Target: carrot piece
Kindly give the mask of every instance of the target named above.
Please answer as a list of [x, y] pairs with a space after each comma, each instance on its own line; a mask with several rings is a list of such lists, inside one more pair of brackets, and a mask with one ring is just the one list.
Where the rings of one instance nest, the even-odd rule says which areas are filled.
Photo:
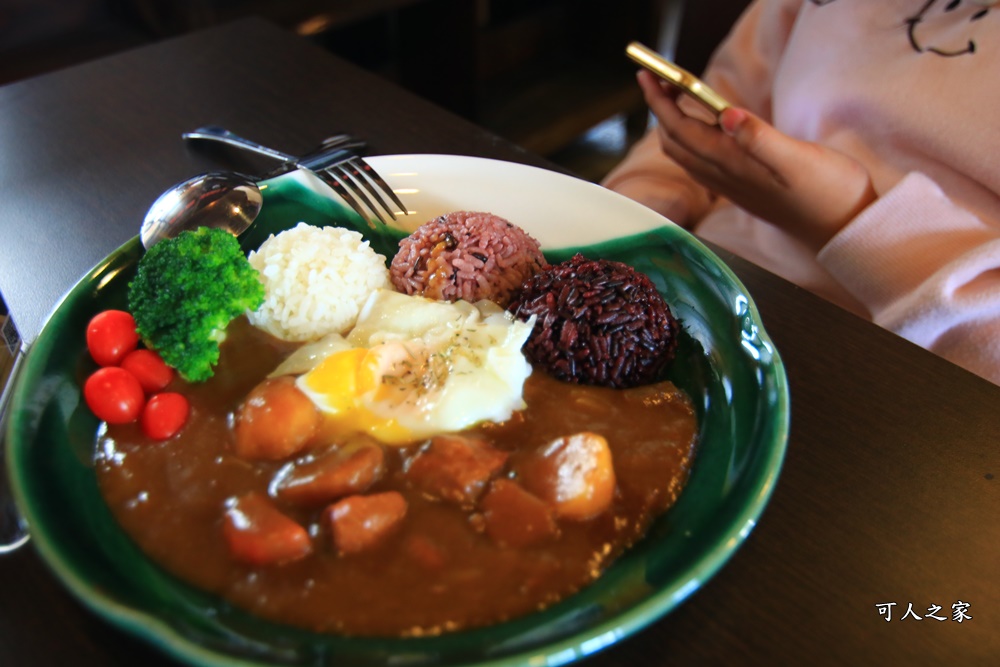
[[489, 481], [502, 470], [508, 458], [508, 454], [493, 447], [483, 440], [457, 435], [437, 436], [410, 461], [406, 470], [407, 477], [418, 489], [431, 496], [461, 505], [471, 505], [479, 498]]
[[298, 505], [316, 506], [331, 502], [341, 497], [364, 492], [383, 476], [385, 469], [385, 455], [381, 446], [373, 441], [349, 444], [332, 450], [312, 459], [295, 464], [284, 473], [274, 486], [274, 492], [279, 499]]
[[390, 491], [378, 494], [349, 496], [328, 507], [326, 511], [327, 520], [331, 528], [334, 546], [340, 554], [355, 554], [368, 550], [383, 540], [400, 526], [408, 508], [405, 498], [398, 492]]
[[594, 433], [585, 432], [558, 438], [547, 444], [525, 462], [520, 472], [520, 478], [526, 489], [543, 499], [553, 510], [558, 518], [574, 520], [587, 520], [605, 511], [612, 502], [616, 486], [616, 480], [610, 448], [605, 438]]
[[235, 425], [235, 454], [246, 458], [278, 460], [294, 455], [306, 447], [317, 432], [321, 422], [320, 412], [309, 398], [297, 388], [293, 378], [285, 376], [266, 380], [253, 389], [240, 408]]
[[486, 533], [498, 544], [517, 548], [525, 547], [540, 543], [556, 535], [558, 528], [552, 512], [544, 501], [529, 492], [516, 482], [508, 479], [498, 479], [493, 482], [481, 501], [480, 505], [484, 515]]
[[223, 521], [223, 534], [232, 555], [236, 560], [255, 566], [275, 565], [297, 560], [311, 553], [312, 546], [308, 533], [305, 528], [278, 510], [265, 495], [254, 492], [229, 500]]

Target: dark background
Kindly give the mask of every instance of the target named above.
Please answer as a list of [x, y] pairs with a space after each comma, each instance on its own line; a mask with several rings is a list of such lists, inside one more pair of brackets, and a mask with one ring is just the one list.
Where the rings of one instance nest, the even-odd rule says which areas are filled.
[[633, 38], [654, 46], [694, 72], [701, 72], [711, 51], [749, 0], [372, 0], [0, 0], [0, 85], [247, 16], [260, 16], [400, 85], [405, 88], [591, 180], [599, 180], [646, 128], [647, 112], [633, 78], [635, 67], [624, 57], [624, 45]]

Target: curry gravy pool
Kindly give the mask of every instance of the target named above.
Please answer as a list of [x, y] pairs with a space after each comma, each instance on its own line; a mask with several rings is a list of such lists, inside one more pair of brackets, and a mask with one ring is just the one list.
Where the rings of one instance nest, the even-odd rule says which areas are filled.
[[[513, 546], [487, 530], [482, 503], [443, 500], [416, 484], [406, 471], [424, 443], [403, 447], [384, 446], [384, 473], [365, 493], [399, 492], [408, 504], [405, 517], [390, 535], [362, 553], [342, 554], [334, 548], [323, 507], [297, 507], [272, 498], [279, 509], [307, 528], [313, 548], [309, 556], [282, 564], [251, 566], [235, 561], [223, 536], [223, 517], [229, 500], [253, 492], [266, 496], [276, 475], [289, 461], [250, 461], [234, 454], [233, 416], [249, 392], [295, 348], [251, 327], [242, 317], [231, 326], [215, 376], [201, 385], [174, 384], [191, 399], [191, 419], [179, 436], [161, 443], [148, 440], [136, 425], [111, 426], [97, 437], [96, 468], [102, 493], [121, 526], [152, 559], [180, 578], [267, 619], [319, 631], [351, 635], [408, 636], [439, 633], [500, 622], [548, 606], [590, 583], [624, 550], [642, 536], [653, 519], [673, 504], [687, 479], [698, 427], [688, 398], [668, 382], [624, 390], [565, 384], [535, 370], [524, 385], [527, 407], [505, 423], [480, 427], [464, 432], [508, 454], [503, 469], [493, 476], [490, 489], [532, 474], [538, 450], [555, 439], [584, 431], [604, 435], [611, 450], [616, 486], [609, 510], [586, 520], [557, 519], [551, 532], [525, 546]], [[515, 505], [507, 505], [507, 522], [518, 521]]]

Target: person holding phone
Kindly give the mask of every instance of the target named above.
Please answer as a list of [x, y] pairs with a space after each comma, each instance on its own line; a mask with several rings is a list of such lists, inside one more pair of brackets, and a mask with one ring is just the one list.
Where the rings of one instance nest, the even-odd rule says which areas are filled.
[[713, 56], [703, 78], [732, 105], [716, 116], [649, 71], [639, 71], [639, 83], [657, 122], [603, 182], [605, 186], [649, 206], [701, 236], [1000, 384], [1000, 131], [994, 112], [1000, 107], [1000, 5], [987, 0], [754, 0]]

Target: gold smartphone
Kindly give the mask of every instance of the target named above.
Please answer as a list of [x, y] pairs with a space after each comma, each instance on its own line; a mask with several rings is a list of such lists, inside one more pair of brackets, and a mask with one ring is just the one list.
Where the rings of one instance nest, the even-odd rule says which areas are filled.
[[664, 80], [678, 87], [698, 101], [715, 114], [719, 114], [731, 105], [720, 95], [694, 75], [662, 57], [659, 53], [640, 43], [633, 41], [626, 47], [626, 54], [637, 63], [657, 75]]

